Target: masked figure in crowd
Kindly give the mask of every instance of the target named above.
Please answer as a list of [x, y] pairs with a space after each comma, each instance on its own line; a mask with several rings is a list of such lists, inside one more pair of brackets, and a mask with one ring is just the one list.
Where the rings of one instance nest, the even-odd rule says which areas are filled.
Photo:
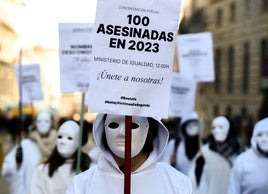
[[220, 116], [215, 118], [212, 122], [212, 126], [211, 135], [209, 139], [208, 138], [208, 143], [202, 146], [200, 154], [191, 168], [188, 175], [192, 181], [194, 189], [194, 194], [226, 194], [228, 189], [229, 180], [230, 172], [233, 162], [236, 156], [244, 151], [244, 148], [241, 143], [236, 134], [231, 120], [223, 116]]
[[[161, 122], [152, 118], [132, 116], [132, 122], [131, 126], [132, 130], [131, 159], [131, 194], [146, 194], [150, 193], [157, 194], [192, 194], [192, 188], [190, 180], [184, 175], [169, 165], [164, 163], [158, 162], [159, 158], [164, 150], [168, 140], [168, 131]], [[124, 193], [124, 171], [125, 137], [125, 116], [121, 115], [105, 114], [98, 114], [98, 115], [93, 124], [93, 135], [96, 143], [101, 153], [98, 161], [98, 165], [94, 166], [88, 170], [74, 177], [72, 183], [67, 190], [66, 194], [84, 194], [88, 193], [101, 194], [115, 194]]]
[[189, 115], [182, 118], [179, 136], [175, 139], [170, 140], [163, 156], [160, 160], [160, 161], [168, 163], [175, 167], [178, 170], [187, 175], [190, 168], [191, 167], [195, 157], [199, 151], [199, 136], [198, 119], [198, 115], [195, 111]]
[[229, 194], [268, 194], [268, 117], [256, 123], [253, 130], [253, 134], [251, 138], [251, 148], [246, 151], [238, 156], [235, 161], [231, 172], [229, 190]]
[[[76, 169], [78, 160], [77, 155], [78, 148], [79, 144], [79, 125], [75, 121], [69, 120], [63, 123], [60, 127], [58, 133], [58, 137], [56, 141], [56, 147], [51, 155], [47, 161], [43, 164], [39, 164], [35, 170], [34, 170], [32, 179], [31, 186], [30, 194], [64, 194], [68, 185], [76, 174]], [[90, 159], [88, 155], [82, 152], [81, 151], [81, 156], [80, 167], [82, 172], [88, 169], [90, 165]], [[85, 134], [82, 139], [82, 145], [85, 145], [87, 141], [87, 135]]]
[[40, 161], [44, 161], [49, 157], [53, 150], [55, 146], [55, 141], [57, 137], [57, 130], [53, 129], [54, 125], [54, 120], [52, 114], [48, 112], [44, 111], [39, 113], [36, 118], [35, 122], [29, 132], [29, 138], [23, 139], [20, 143], [13, 147], [9, 153], [5, 157], [2, 170], [2, 176], [4, 176], [9, 184], [9, 189], [11, 194], [25, 194], [29, 193], [30, 186], [32, 175], [34, 169]]

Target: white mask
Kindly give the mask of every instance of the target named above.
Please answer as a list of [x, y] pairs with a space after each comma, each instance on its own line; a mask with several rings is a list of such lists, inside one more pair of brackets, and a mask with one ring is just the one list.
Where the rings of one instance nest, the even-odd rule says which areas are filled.
[[58, 137], [56, 143], [57, 149], [60, 155], [64, 158], [68, 158], [74, 154], [78, 147], [79, 143], [79, 125], [75, 122], [70, 120], [63, 123], [60, 127], [58, 133]]
[[198, 125], [197, 121], [192, 121], [187, 124], [185, 130], [186, 128], [186, 134], [189, 136], [194, 136], [198, 134]]
[[221, 116], [216, 118], [215, 118], [212, 123], [212, 133], [216, 141], [220, 142], [224, 142], [226, 140], [229, 130], [230, 124], [229, 122], [225, 117]]
[[[108, 145], [112, 152], [119, 157], [124, 159], [125, 157], [125, 116], [121, 115], [107, 115], [105, 122], [105, 132]], [[132, 158], [139, 154], [143, 147], [145, 143], [147, 135], [149, 128], [149, 123], [147, 118], [145, 117], [132, 116], [132, 131], [131, 156]]]
[[37, 116], [36, 121], [36, 125], [38, 132], [42, 135], [44, 135], [48, 133], [50, 129], [52, 124], [51, 115], [49, 112], [40, 112]]
[[262, 151], [264, 152], [268, 152], [268, 132], [259, 132], [256, 137], [256, 140], [257, 144]]

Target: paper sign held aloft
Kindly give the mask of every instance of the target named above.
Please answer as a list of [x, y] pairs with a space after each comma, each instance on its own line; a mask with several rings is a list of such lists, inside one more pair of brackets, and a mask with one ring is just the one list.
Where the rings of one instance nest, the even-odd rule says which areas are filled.
[[214, 81], [214, 66], [213, 51], [212, 34], [209, 32], [202, 33], [188, 34], [178, 35], [178, 46], [179, 66], [180, 72], [184, 77], [188, 77], [194, 79], [199, 82], [209, 82]]
[[94, 30], [94, 41], [92, 67], [90, 75], [90, 89], [89, 110], [92, 112], [119, 113], [123, 115], [153, 116], [160, 117], [168, 117], [168, 105], [171, 77], [173, 63], [175, 42], [177, 35], [178, 23], [180, 11], [180, 0], [172, 0], [168, 1], [156, 0], [155, 1], [133, 0], [128, 1], [122, 0], [98, 0]]
[[186, 78], [180, 75], [180, 73], [173, 73], [171, 85], [170, 95], [169, 108], [169, 116], [183, 117], [183, 116], [188, 114], [192, 112], [193, 111], [195, 106], [196, 86], [196, 81], [192, 79]]
[[23, 103], [30, 103], [35, 100], [43, 100], [42, 85], [41, 86], [40, 75], [40, 68], [39, 64], [28, 64], [22, 65], [16, 64], [15, 66], [16, 80], [17, 78], [18, 87], [22, 90], [18, 91], [20, 92], [20, 101]]
[[90, 66], [92, 53], [93, 41], [93, 23], [59, 23], [59, 35], [60, 69], [60, 84], [62, 93], [81, 92], [86, 92], [89, 86]]

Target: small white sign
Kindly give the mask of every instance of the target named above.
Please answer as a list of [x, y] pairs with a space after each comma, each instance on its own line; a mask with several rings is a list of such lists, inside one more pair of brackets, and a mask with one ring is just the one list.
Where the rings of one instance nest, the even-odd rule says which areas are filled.
[[83, 92], [87, 91], [89, 86], [90, 66], [92, 54], [93, 40], [93, 23], [59, 23], [59, 33], [60, 71], [60, 83], [62, 93]]
[[183, 76], [188, 77], [194, 79], [199, 82], [210, 82], [214, 81], [214, 66], [213, 51], [212, 34], [209, 32], [202, 33], [188, 34], [178, 35], [178, 46], [179, 66], [180, 72]]
[[99, 112], [129, 115], [164, 117], [168, 117], [168, 105], [175, 44], [177, 33], [180, 10], [180, 0], [170, 0], [166, 1], [158, 0], [153, 1], [135, 0], [98, 0], [94, 30], [94, 42], [92, 66], [90, 77], [90, 92], [89, 109], [92, 112]]
[[43, 100], [42, 85], [41, 86], [40, 75], [40, 68], [39, 64], [32, 64], [22, 65], [16, 64], [15, 67], [15, 72], [20, 94], [20, 101], [23, 103], [30, 103], [34, 100]]
[[173, 73], [171, 85], [170, 95], [169, 108], [169, 116], [172, 116], [181, 117], [190, 113], [194, 110], [195, 105], [196, 87], [196, 81], [192, 79], [186, 78], [180, 75], [180, 73]]

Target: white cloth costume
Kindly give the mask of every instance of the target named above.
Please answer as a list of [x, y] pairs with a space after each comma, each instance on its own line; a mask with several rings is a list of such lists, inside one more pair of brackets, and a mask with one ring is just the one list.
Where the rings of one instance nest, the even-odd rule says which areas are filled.
[[[177, 149], [176, 150], [176, 163], [174, 167], [181, 172], [186, 175], [188, 175], [188, 172], [192, 165], [193, 165], [194, 159], [192, 160], [190, 160], [187, 156], [185, 152], [185, 144], [184, 139], [182, 139], [179, 144]], [[168, 143], [167, 148], [165, 151], [164, 155], [161, 159], [160, 161], [165, 163], [170, 164], [170, 157], [172, 156], [175, 145], [175, 139], [171, 139]]]
[[[189, 179], [184, 175], [165, 163], [157, 162], [167, 143], [168, 137], [168, 131], [159, 120], [158, 134], [154, 142], [154, 148], [152, 152], [145, 162], [135, 171], [131, 175], [131, 194], [146, 194], [150, 193], [157, 194], [192, 194], [192, 187]], [[117, 194], [124, 193], [124, 173], [119, 168], [110, 152], [105, 149], [101, 139], [104, 132], [104, 114], [99, 114], [93, 124], [93, 133], [96, 144], [100, 148], [101, 154], [98, 161], [98, 165], [91, 168], [83, 173], [75, 176], [72, 183], [67, 190], [66, 194], [84, 194], [88, 193], [101, 194]]]
[[19, 169], [17, 169], [17, 164], [15, 159], [16, 151], [18, 147], [18, 145], [12, 148], [12, 149], [6, 156], [4, 160], [2, 171], [2, 177], [3, 175], [9, 184], [9, 188], [10, 194], [20, 194], [25, 193], [25, 194], [29, 193], [29, 191], [31, 180], [32, 174], [34, 169], [38, 163], [41, 157], [41, 154], [38, 146], [35, 142], [30, 139], [25, 139], [21, 141], [21, 144], [23, 152], [23, 161]]
[[[211, 142], [201, 147], [201, 151], [204, 161], [203, 169], [201, 175], [199, 184], [197, 183], [195, 171], [197, 167], [196, 161], [193, 165], [189, 171], [188, 175], [192, 182], [193, 186], [194, 194], [227, 194], [229, 182], [229, 178], [231, 169], [231, 165], [225, 157], [218, 152], [212, 150], [210, 146]], [[223, 143], [227, 145], [227, 137], [230, 132], [230, 123], [224, 116], [220, 116], [215, 118], [212, 122], [212, 127], [211, 132], [213, 135], [215, 142]]]
[[[20, 142], [22, 148], [23, 158], [21, 166], [18, 169], [15, 157], [17, 149], [20, 145], [15, 145], [7, 155], [5, 156], [2, 170], [2, 176], [6, 179], [9, 184], [9, 188], [10, 194], [28, 194], [29, 192], [31, 181], [33, 171], [40, 161], [43, 155], [47, 154], [49, 152], [43, 153], [39, 145], [47, 144], [47, 146], [44, 145], [44, 150], [48, 151], [48, 147], [50, 151], [50, 154], [55, 146], [55, 140], [57, 135], [56, 131], [49, 128], [50, 132], [48, 136], [44, 138], [40, 137], [39, 133], [35, 131], [30, 131], [29, 138], [24, 139]], [[37, 117], [37, 121], [40, 115], [44, 115], [48, 114], [51, 116], [49, 112], [40, 112]]]
[[73, 171], [71, 171], [72, 164], [73, 160], [68, 160], [62, 165], [54, 172], [53, 177], [49, 177], [48, 174], [48, 165], [42, 164], [38, 165], [33, 174], [33, 178], [31, 179], [35, 180], [31, 186], [31, 194], [64, 194], [68, 185], [69, 185], [76, 173]]
[[193, 186], [194, 194], [227, 194], [227, 192], [229, 181], [229, 177], [231, 168], [230, 165], [226, 159], [216, 152], [210, 150], [208, 145], [204, 145], [201, 149], [202, 149], [202, 156], [203, 156], [205, 160], [205, 164], [203, 168], [203, 170], [200, 181], [199, 186], [197, 184], [195, 176], [195, 171], [196, 165], [195, 162], [191, 168], [190, 167], [189, 173], [188, 175], [192, 182]]
[[259, 152], [257, 148], [256, 137], [259, 132], [268, 132], [268, 117], [256, 123], [254, 128], [253, 133], [251, 140], [251, 148], [246, 151], [238, 156], [235, 161], [233, 168], [232, 168], [230, 181], [229, 194], [268, 194], [268, 157], [263, 155]]
[[[191, 143], [195, 143], [199, 144], [198, 131], [198, 115], [195, 111], [189, 115], [186, 116], [182, 118], [181, 125], [179, 139], [175, 140], [175, 138], [174, 138], [169, 141], [167, 146], [163, 155], [160, 159], [161, 162], [166, 162], [164, 163], [170, 164], [171, 160], [171, 157], [175, 156], [175, 163], [174, 167], [181, 172], [186, 175], [188, 175], [189, 170], [195, 160], [195, 157], [191, 158], [191, 159], [187, 156], [186, 151], [186, 138], [191, 141], [190, 139], [192, 138], [192, 142]], [[195, 124], [196, 126], [196, 130], [190, 137], [189, 133], [186, 128], [190, 124]], [[199, 150], [199, 146], [194, 148], [192, 144], [187, 144], [193, 148], [191, 149], [196, 149], [196, 154], [197, 154]], [[178, 142], [177, 145], [175, 145], [178, 140], [179, 140], [179, 144]], [[197, 137], [194, 140], [193, 137]], [[185, 129], [182, 129], [182, 125], [183, 127]], [[181, 131], [184, 130], [184, 132]]]
[[96, 165], [97, 165], [100, 154], [99, 148], [97, 147], [95, 147], [89, 151], [88, 154], [92, 161], [91, 166]]
[[58, 137], [56, 141], [56, 150], [52, 153], [56, 153], [65, 159], [63, 164], [58, 167], [53, 173], [53, 174], [50, 178], [49, 173], [49, 165], [53, 165], [50, 163], [46, 163], [38, 165], [36, 169], [34, 170], [30, 190], [30, 194], [64, 194], [68, 185], [76, 174], [72, 167], [74, 159], [69, 158], [77, 151], [79, 143], [79, 125], [75, 122], [71, 120], [68, 120], [61, 125], [58, 132]]

